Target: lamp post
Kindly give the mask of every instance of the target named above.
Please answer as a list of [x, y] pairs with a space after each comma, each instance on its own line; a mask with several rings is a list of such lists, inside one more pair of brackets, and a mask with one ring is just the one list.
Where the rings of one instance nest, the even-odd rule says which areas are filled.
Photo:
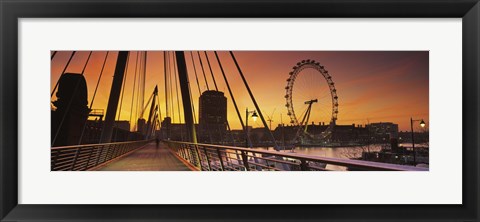
[[413, 123], [417, 121], [420, 121], [420, 125], [422, 128], [426, 125], [423, 119], [417, 120], [413, 120], [411, 117], [410, 121], [411, 125], [411, 136], [412, 142], [413, 158], [413, 163], [415, 167], [416, 165], [416, 160], [415, 143], [414, 138]]
[[249, 114], [252, 114], [252, 119], [253, 117], [254, 123], [256, 121], [258, 116], [255, 110], [253, 111], [248, 111], [248, 106], [246, 109], [246, 127], [245, 125], [246, 135], [245, 145], [248, 149], [249, 146], [248, 141], [249, 135], [248, 124], [248, 120]]

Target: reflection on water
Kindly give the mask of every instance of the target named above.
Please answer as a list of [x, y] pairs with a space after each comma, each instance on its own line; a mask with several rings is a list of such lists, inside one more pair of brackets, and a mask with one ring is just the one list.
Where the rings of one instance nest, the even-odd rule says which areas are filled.
[[[307, 155], [323, 157], [342, 158], [348, 158], [346, 159], [354, 158], [358, 158], [362, 156], [363, 151], [367, 152], [380, 151], [382, 145], [369, 145], [371, 146], [353, 147], [297, 147], [292, 151], [295, 153], [303, 154]], [[332, 170], [336, 170], [345, 171], [347, 167], [336, 166], [328, 164], [326, 168]], [[293, 152], [290, 150], [283, 150], [280, 152]], [[254, 148], [256, 149], [267, 150], [266, 148]], [[274, 149], [271, 147], [269, 147], [268, 150], [272, 151]]]

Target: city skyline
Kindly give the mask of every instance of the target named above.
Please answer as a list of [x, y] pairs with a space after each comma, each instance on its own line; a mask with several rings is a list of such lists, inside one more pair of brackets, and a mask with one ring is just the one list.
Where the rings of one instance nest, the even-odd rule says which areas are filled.
[[[283, 123], [289, 125], [289, 121], [285, 104], [285, 92], [286, 80], [294, 65], [301, 60], [312, 59], [325, 66], [335, 83], [339, 102], [339, 111], [337, 124], [342, 125], [357, 124], [364, 125], [370, 122], [393, 122], [399, 124], [399, 130], [406, 131], [410, 129], [410, 118], [429, 120], [428, 51], [403, 52], [395, 51], [345, 52], [303, 51], [234, 51], [235, 55], [249, 85], [265, 117], [274, 112], [272, 130], [280, 123], [282, 117]], [[145, 91], [145, 103], [156, 84], [159, 88], [160, 112], [164, 118], [166, 114], [165, 109], [163, 51], [148, 51], [146, 66]], [[226, 51], [219, 51], [218, 53], [241, 113], [247, 108], [254, 111], [254, 107], [232, 60]], [[137, 52], [132, 52], [129, 57], [122, 101], [127, 104], [120, 111], [120, 120], [130, 120], [131, 114], [139, 111], [130, 108], [135, 71], [139, 66], [137, 60]], [[106, 62], [103, 75], [98, 88], [93, 109], [106, 109], [116, 58], [117, 52], [110, 52]], [[207, 51], [208, 57], [219, 91], [225, 92], [227, 98], [228, 112], [227, 118], [232, 129], [241, 129], [240, 124], [213, 51]], [[106, 52], [94, 51], [84, 72], [88, 90], [88, 102], [90, 103], [102, 67]], [[71, 52], [59, 51], [52, 60], [51, 79], [51, 89], [52, 91], [70, 56]], [[186, 59], [191, 93], [198, 123], [199, 92], [190, 54], [187, 50]], [[65, 72], [81, 73], [88, 56], [89, 51], [78, 51]], [[184, 122], [182, 107], [176, 108], [181, 104], [172, 103], [170, 113], [174, 123]], [[193, 52], [201, 93], [208, 89], [200, 68], [197, 51]], [[204, 52], [200, 52], [209, 89], [214, 89], [214, 83], [207, 65]], [[312, 116], [312, 122], [326, 122], [330, 119], [323, 119]], [[257, 127], [263, 127], [260, 121], [252, 122], [248, 124]], [[319, 82], [319, 90], [326, 89], [326, 82]], [[173, 101], [176, 101], [176, 87], [172, 85]], [[322, 109], [323, 102], [318, 108]], [[54, 94], [52, 101], [56, 99]]]

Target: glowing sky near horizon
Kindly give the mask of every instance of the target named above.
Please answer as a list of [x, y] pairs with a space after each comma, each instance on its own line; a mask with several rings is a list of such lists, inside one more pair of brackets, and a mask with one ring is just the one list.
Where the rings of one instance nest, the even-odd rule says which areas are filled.
[[[312, 59], [325, 66], [335, 83], [339, 100], [339, 111], [337, 124], [345, 125], [378, 122], [393, 122], [399, 124], [399, 129], [403, 131], [410, 129], [410, 118], [429, 120], [429, 51], [265, 51], [234, 51], [235, 55], [261, 110], [265, 116], [273, 114], [272, 129], [282, 121], [286, 124], [290, 123], [284, 101], [286, 81], [294, 65], [301, 60]], [[145, 103], [154, 88], [158, 84], [161, 115], [165, 117], [164, 51], [148, 51], [146, 64]], [[245, 108], [254, 109], [254, 105], [228, 52], [219, 51], [219, 56], [243, 118], [245, 114]], [[118, 111], [121, 120], [138, 119], [136, 100], [139, 92], [135, 92], [132, 106], [135, 71], [138, 67], [136, 50], [130, 52], [122, 103], [122, 109]], [[106, 109], [118, 52], [110, 52], [105, 63], [105, 67], [92, 108], [97, 109]], [[225, 93], [228, 101], [228, 119], [232, 129], [241, 129], [240, 123], [213, 51], [207, 51], [218, 88]], [[97, 83], [106, 53], [105, 51], [94, 51], [85, 69], [84, 75], [87, 82], [89, 102], [90, 104]], [[54, 88], [72, 52], [68, 51], [59, 51], [51, 62], [51, 91]], [[190, 52], [185, 51], [186, 59], [191, 91], [195, 110], [198, 114], [198, 101], [199, 93]], [[90, 51], [78, 51], [67, 68], [65, 73], [81, 73]], [[172, 85], [173, 104], [169, 107], [174, 122], [184, 122], [181, 100], [180, 87], [178, 89], [180, 104], [177, 103], [176, 86]], [[193, 51], [195, 67], [200, 85], [200, 92], [207, 89], [196, 51]], [[207, 65], [204, 52], [200, 52], [209, 88], [214, 89], [212, 77]], [[326, 82], [318, 81], [318, 90], [326, 89]], [[261, 121], [248, 123], [256, 127], [263, 127]], [[312, 117], [312, 121], [317, 122], [330, 120]], [[176, 79], [172, 74], [172, 83]], [[299, 82], [295, 87], [302, 87]], [[57, 100], [55, 96], [51, 100]]]

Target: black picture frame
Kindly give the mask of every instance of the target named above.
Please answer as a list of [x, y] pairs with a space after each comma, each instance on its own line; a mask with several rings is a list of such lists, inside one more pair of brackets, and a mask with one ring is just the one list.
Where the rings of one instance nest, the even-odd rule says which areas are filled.
[[[261, 0], [255, 1], [221, 0], [145, 0], [141, 1], [129, 0], [108, 1], [78, 0], [0, 0], [1, 31], [0, 86], [0, 181], [0, 221], [145, 221], [150, 220], [175, 221], [373, 221], [479, 221], [479, 205], [479, 124], [478, 113], [479, 101], [480, 6], [477, 0], [365, 0]], [[301, 17], [305, 18], [322, 17], [423, 18], [438, 18], [451, 17], [462, 18], [463, 70], [462, 79], [463, 167], [463, 204], [459, 205], [30, 205], [18, 204], [18, 109], [18, 18], [83, 18], [178, 17], [207, 17], [222, 18], [229, 17], [288, 18]]]

